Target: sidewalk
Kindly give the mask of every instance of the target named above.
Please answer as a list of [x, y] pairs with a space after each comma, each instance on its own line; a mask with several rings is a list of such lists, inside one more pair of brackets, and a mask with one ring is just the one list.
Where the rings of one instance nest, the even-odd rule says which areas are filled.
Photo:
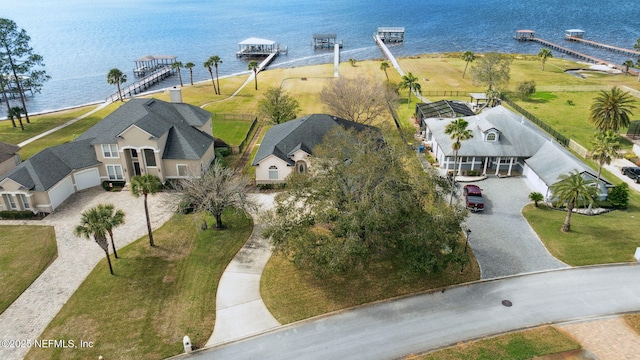
[[580, 359], [620, 360], [625, 359], [631, 360], [640, 358], [640, 337], [626, 322], [622, 317], [615, 317], [606, 319], [558, 325], [557, 328], [567, 333], [582, 345], [584, 349], [588, 350], [587, 353], [596, 357], [589, 357], [585, 356], [576, 358]]

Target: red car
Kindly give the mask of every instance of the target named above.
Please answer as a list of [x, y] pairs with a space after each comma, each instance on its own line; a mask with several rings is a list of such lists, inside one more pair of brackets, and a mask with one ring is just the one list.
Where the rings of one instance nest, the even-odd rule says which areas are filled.
[[466, 207], [473, 212], [480, 211], [484, 210], [484, 200], [482, 196], [481, 189], [477, 185], [469, 184], [470, 185], [465, 185], [463, 189], [465, 197]]

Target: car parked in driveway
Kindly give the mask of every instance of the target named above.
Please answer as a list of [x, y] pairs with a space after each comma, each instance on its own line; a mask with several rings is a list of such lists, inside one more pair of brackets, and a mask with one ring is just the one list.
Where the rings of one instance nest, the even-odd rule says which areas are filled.
[[634, 180], [636, 183], [640, 183], [640, 167], [622, 167], [621, 170], [622, 174], [627, 176]]
[[485, 205], [481, 190], [477, 185], [469, 184], [464, 186], [463, 190], [465, 197], [466, 208], [474, 212], [484, 210], [484, 205]]

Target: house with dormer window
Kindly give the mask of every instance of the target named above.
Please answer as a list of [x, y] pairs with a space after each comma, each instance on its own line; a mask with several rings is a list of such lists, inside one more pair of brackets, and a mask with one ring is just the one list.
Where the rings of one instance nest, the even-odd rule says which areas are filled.
[[49, 148], [42, 151], [21, 163], [5, 175], [0, 176], [0, 210], [30, 210], [36, 212], [52, 212], [73, 193], [109, 181], [130, 181], [132, 176], [147, 174], [155, 175], [162, 181], [198, 176], [209, 167], [215, 157], [211, 113], [194, 106], [180, 102], [166, 102], [155, 99], [131, 99], [77, 138], [72, 142]]
[[[437, 117], [422, 119], [425, 146], [430, 148], [441, 169], [459, 175], [476, 174], [486, 176], [510, 176], [519, 175], [523, 176], [531, 189], [541, 193], [547, 197], [550, 196], [549, 187], [558, 180], [559, 176], [575, 170], [581, 173], [588, 180], [595, 180], [597, 176], [596, 172], [523, 117], [501, 106], [483, 110], [480, 114], [462, 117], [468, 122], [473, 137], [463, 141], [458, 153], [458, 159], [454, 169], [454, 152], [452, 146], [454, 142], [445, 131], [446, 126], [458, 117], [449, 118]], [[601, 186], [602, 199], [606, 198], [609, 189], [612, 185], [604, 180]]]

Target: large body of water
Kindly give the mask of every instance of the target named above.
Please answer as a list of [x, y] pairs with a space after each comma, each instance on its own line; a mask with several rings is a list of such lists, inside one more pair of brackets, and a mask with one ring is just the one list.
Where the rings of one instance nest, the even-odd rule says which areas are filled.
[[[271, 67], [282, 66], [286, 67], [333, 62], [331, 52], [314, 50], [311, 45], [313, 33], [335, 33], [344, 44], [342, 59], [354, 58], [358, 60], [382, 58], [371, 37], [379, 26], [406, 27], [405, 44], [391, 48], [396, 56], [455, 51], [538, 53], [540, 44], [516, 42], [513, 38], [516, 29], [534, 29], [538, 36], [613, 62], [622, 63], [625, 59], [613, 53], [563, 42], [564, 30], [578, 28], [586, 31], [586, 38], [630, 49], [640, 36], [640, 6], [633, 1], [605, 0], [535, 0], [525, 1], [503, 0], [411, 0], [398, 1], [364, 0], [115, 0], [0, 0], [1, 17], [12, 19], [31, 36], [31, 45], [45, 60], [45, 69], [51, 77], [40, 93], [28, 99], [29, 112], [40, 112], [103, 100], [116, 89], [105, 81], [110, 68], [118, 68], [127, 74], [129, 84], [135, 79], [132, 73], [135, 58], [152, 54], [168, 54], [177, 56], [180, 62], [195, 62], [194, 80], [208, 80], [208, 73], [202, 65], [210, 55], [219, 55], [223, 61], [219, 68], [220, 76], [246, 71], [248, 61], [235, 58], [239, 42], [250, 37], [267, 38], [288, 47], [288, 54], [278, 57]], [[176, 76], [161, 83], [161, 87], [171, 86], [179, 82]], [[188, 71], [184, 71], [184, 82], [188, 84]], [[5, 107], [0, 105], [0, 116], [4, 116]]]

